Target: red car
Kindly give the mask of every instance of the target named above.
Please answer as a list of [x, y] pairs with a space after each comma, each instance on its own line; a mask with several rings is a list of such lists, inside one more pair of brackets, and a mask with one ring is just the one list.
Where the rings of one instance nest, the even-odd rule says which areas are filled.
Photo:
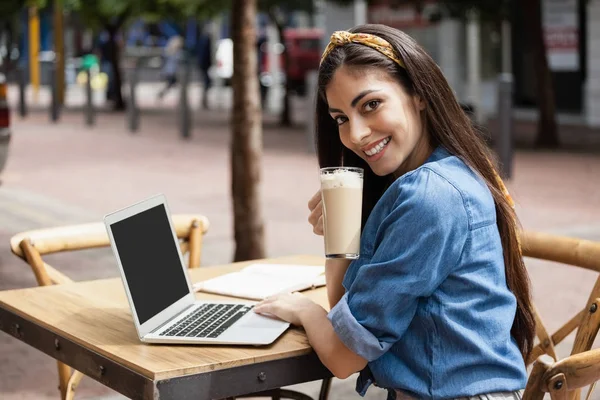
[[[321, 54], [321, 40], [323, 36], [323, 31], [315, 28], [289, 28], [284, 30], [284, 43], [287, 53], [289, 62], [285, 77], [289, 81], [290, 89], [301, 95], [305, 94], [306, 89], [305, 85], [306, 75], [309, 70], [318, 70]], [[268, 57], [263, 54], [261, 56], [261, 70], [262, 74], [269, 75]], [[283, 57], [280, 60], [280, 69], [284, 70], [284, 62]]]
[[284, 31], [285, 45], [288, 53], [289, 63], [286, 73], [286, 77], [289, 81], [291, 89], [302, 95], [306, 92], [305, 82], [307, 71], [318, 69], [321, 55], [321, 40], [323, 36], [323, 31], [319, 29], [287, 29]]

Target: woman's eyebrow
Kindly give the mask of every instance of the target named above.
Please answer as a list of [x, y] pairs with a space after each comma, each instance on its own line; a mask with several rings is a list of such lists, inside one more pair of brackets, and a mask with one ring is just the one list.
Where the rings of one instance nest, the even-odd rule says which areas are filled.
[[[358, 102], [367, 95], [374, 92], [380, 91], [380, 89], [369, 89], [371, 90], [366, 90], [360, 93], [353, 99], [351, 103], [351, 107], [355, 107]], [[330, 108], [327, 110], [331, 113], [332, 112], [336, 112], [343, 113], [343, 111], [335, 108]]]
[[360, 93], [352, 100], [351, 105], [353, 107], [357, 106], [356, 105], [362, 98], [371, 93], [379, 91], [381, 89], [373, 89], [369, 90], [366, 90]]

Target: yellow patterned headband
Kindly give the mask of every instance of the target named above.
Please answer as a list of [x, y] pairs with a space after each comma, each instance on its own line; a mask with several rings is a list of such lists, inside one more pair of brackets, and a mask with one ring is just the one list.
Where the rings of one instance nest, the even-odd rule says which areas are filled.
[[353, 33], [346, 31], [336, 31], [331, 36], [330, 41], [323, 54], [321, 60], [321, 64], [334, 48], [350, 43], [355, 43], [365, 45], [378, 51], [394, 61], [403, 68], [405, 68], [405, 66], [401, 59], [395, 53], [391, 44], [384, 39], [374, 35], [363, 33]]

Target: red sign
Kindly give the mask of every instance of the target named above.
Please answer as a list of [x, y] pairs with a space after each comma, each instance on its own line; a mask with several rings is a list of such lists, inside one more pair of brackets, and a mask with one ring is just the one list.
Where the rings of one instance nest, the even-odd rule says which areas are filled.
[[544, 32], [545, 36], [545, 43], [548, 50], [577, 50], [579, 47], [579, 33], [577, 28], [571, 27], [552, 27], [550, 28], [545, 28]]

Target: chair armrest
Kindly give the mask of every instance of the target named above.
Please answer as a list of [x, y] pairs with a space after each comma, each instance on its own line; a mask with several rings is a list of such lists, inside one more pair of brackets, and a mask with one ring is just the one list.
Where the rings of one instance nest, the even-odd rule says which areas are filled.
[[108, 245], [108, 237], [103, 223], [89, 223], [34, 230], [22, 232], [14, 236], [10, 240], [10, 244], [12, 252], [21, 258], [25, 257], [19, 245], [23, 239], [28, 238], [41, 255], [63, 251], [76, 250], [76, 249], [102, 247]]
[[600, 272], [600, 243], [587, 240], [554, 235], [545, 233], [529, 231], [521, 231], [521, 238], [522, 248], [524, 257], [531, 257], [568, 264]]
[[[595, 349], [567, 357], [553, 364], [551, 368], [544, 374], [544, 381], [548, 382], [554, 377], [558, 375], [563, 374], [565, 378], [568, 391], [585, 387], [595, 382], [600, 379], [600, 349]], [[547, 391], [550, 391], [551, 387], [546, 387]]]
[[[10, 239], [11, 251], [16, 255], [22, 258], [26, 258], [20, 247], [20, 243], [24, 238], [28, 238], [34, 245], [40, 255], [73, 250], [104, 247], [109, 245], [109, 240], [104, 223], [100, 222], [81, 224], [34, 230], [18, 233]], [[209, 221], [205, 216], [198, 214], [173, 214], [172, 219], [176, 233], [179, 238], [184, 238], [189, 236], [192, 221], [196, 220], [200, 223], [203, 235], [209, 229]]]
[[204, 234], [209, 230], [210, 224], [208, 218], [203, 215], [197, 214], [173, 214], [172, 217], [173, 224], [178, 237], [181, 238], [189, 236], [191, 225], [194, 220], [197, 220], [201, 227], [202, 234]]

